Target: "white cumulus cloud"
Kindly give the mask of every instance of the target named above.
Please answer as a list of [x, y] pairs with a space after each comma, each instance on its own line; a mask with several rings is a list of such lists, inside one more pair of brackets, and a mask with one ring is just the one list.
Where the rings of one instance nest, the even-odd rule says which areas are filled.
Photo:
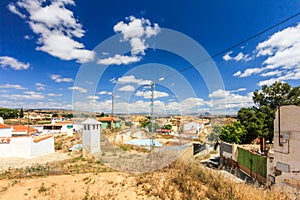
[[45, 86], [47, 86], [41, 83], [35, 83], [36, 89], [39, 90], [45, 90]]
[[[148, 46], [146, 42], [148, 37], [157, 35], [160, 29], [157, 23], [151, 24], [150, 20], [142, 18], [135, 18], [134, 16], [126, 17], [126, 22], [121, 21], [116, 24], [112, 29], [117, 33], [121, 33], [122, 37], [121, 42], [129, 42], [131, 49], [131, 56], [117, 54], [113, 56], [106, 58], [102, 58], [98, 60], [97, 64], [103, 64], [107, 65], [111, 64], [120, 65], [124, 64], [126, 65], [132, 63], [139, 62], [144, 54]], [[102, 55], [108, 55], [107, 54]]]
[[248, 55], [241, 52], [236, 55], [237, 56], [232, 57], [231, 55], [233, 52], [231, 51], [227, 53], [223, 56], [223, 58], [225, 61], [229, 61], [233, 60], [237, 62], [240, 61], [244, 61], [246, 62], [252, 60], [252, 58]]
[[15, 14], [26, 20], [33, 32], [39, 36], [37, 43], [38, 47], [35, 49], [43, 51], [51, 55], [59, 58], [63, 60], [71, 60], [75, 59], [77, 62], [84, 63], [93, 60], [95, 56], [95, 52], [88, 50], [86, 50], [84, 45], [74, 39], [81, 38], [86, 34], [81, 25], [75, 17], [73, 12], [65, 6], [75, 6], [74, 0], [56, 0], [51, 2], [39, 0], [20, 0], [15, 4], [9, 4], [8, 9]]
[[21, 102], [23, 99], [36, 100], [41, 100], [45, 99], [45, 96], [43, 94], [32, 91], [27, 91], [22, 94], [8, 94], [10, 95], [6, 94], [2, 95], [3, 98], [5, 98], [13, 100], [17, 100]]
[[111, 92], [105, 91], [101, 91], [97, 93], [100, 95], [111, 95], [113, 93]]
[[147, 48], [147, 46], [145, 42], [145, 39], [158, 34], [158, 33], [160, 29], [158, 25], [156, 23], [152, 26], [151, 22], [147, 19], [142, 18], [140, 19], [133, 17], [135, 16], [130, 16], [125, 19], [129, 22], [128, 23], [121, 21], [116, 24], [113, 28], [115, 32], [119, 32], [122, 34], [124, 42], [125, 41], [129, 41], [130, 44], [132, 49], [131, 53], [134, 55], [140, 54], [144, 55]]
[[277, 81], [281, 81], [296, 80], [300, 79], [300, 22], [296, 26], [292, 26], [284, 29], [273, 34], [268, 39], [264, 41], [259, 43], [256, 47], [257, 57], [261, 57], [265, 59], [264, 60], [261, 68], [249, 68], [244, 70], [244, 72], [238, 71], [233, 76], [246, 77], [253, 75], [258, 75], [262, 77], [267, 77], [270, 79], [263, 80], [258, 83], [260, 86], [265, 84], [269, 85]]
[[87, 98], [91, 100], [98, 100], [100, 98], [97, 96], [88, 96]]
[[77, 86], [71, 86], [73, 87], [68, 87], [69, 90], [76, 90], [82, 93], [86, 93], [87, 91], [87, 89]]
[[117, 79], [117, 81], [115, 81], [116, 83], [123, 84], [133, 83], [139, 85], [150, 85], [152, 81], [150, 80], [138, 79], [133, 75], [127, 75], [129, 76], [124, 76]]
[[[143, 97], [147, 99], [153, 98], [152, 97], [152, 92], [150, 91], [138, 91], [134, 94], [137, 96]], [[154, 91], [154, 99], [164, 97], [168, 97], [169, 95], [168, 93], [159, 91]]]
[[24, 90], [28, 88], [25, 88], [18, 84], [3, 84], [5, 85], [0, 85], [0, 88], [11, 89]]
[[29, 63], [25, 63], [21, 62], [16, 59], [12, 57], [6, 56], [0, 56], [0, 67], [4, 68], [8, 67], [15, 70], [24, 70], [29, 69], [30, 66]]
[[99, 59], [97, 63], [99, 64], [108, 65], [114, 64], [116, 65], [127, 64], [125, 65], [132, 63], [139, 62], [141, 59], [141, 57], [135, 56], [129, 56], [116, 54], [114, 57], [111, 57], [103, 59]]
[[127, 86], [124, 86], [118, 89], [120, 91], [127, 91], [125, 92], [134, 91], [135, 90], [133, 86], [129, 85], [125, 85]]
[[53, 97], [59, 97], [63, 95], [64, 94], [61, 94], [49, 93], [48, 96]]
[[62, 75], [53, 74], [49, 77], [56, 82], [73, 82], [73, 79], [71, 78], [64, 78], [60, 76]]

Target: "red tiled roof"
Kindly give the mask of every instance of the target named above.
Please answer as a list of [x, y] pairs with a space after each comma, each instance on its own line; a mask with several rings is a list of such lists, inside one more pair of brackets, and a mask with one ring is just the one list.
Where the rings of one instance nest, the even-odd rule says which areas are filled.
[[32, 140], [36, 143], [41, 142], [39, 141], [45, 140], [49, 138], [53, 137], [53, 135], [48, 135], [44, 136], [40, 136], [34, 137], [34, 140]]
[[0, 122], [0, 130], [1, 128], [4, 129], [10, 128], [10, 127], [4, 124], [1, 124]]
[[[12, 132], [27, 132], [28, 130], [28, 126], [20, 125], [14, 125], [13, 128]], [[35, 134], [37, 131], [38, 130], [31, 127], [29, 127], [29, 130], [30, 134]]]
[[113, 117], [102, 117], [98, 119], [100, 122], [107, 122], [116, 121], [120, 121], [120, 120]]

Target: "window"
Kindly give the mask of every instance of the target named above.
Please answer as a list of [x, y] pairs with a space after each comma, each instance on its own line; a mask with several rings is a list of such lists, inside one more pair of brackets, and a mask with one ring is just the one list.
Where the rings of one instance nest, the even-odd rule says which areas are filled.
[[86, 127], [85, 123], [84, 126], [84, 130], [87, 130]]
[[95, 130], [95, 125], [93, 125], [93, 130]]

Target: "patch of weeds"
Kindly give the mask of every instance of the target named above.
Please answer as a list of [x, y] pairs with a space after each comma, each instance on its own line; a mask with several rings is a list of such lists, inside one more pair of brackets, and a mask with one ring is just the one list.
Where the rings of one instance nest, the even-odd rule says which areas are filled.
[[121, 146], [120, 144], [120, 149], [124, 151], [128, 151], [133, 149], [133, 146], [131, 145], [126, 144], [122, 144]]
[[20, 181], [15, 179], [11, 179], [13, 180], [10, 180], [10, 186], [13, 186], [19, 183], [20, 183]]
[[92, 180], [92, 178], [90, 177], [86, 177], [82, 180], [86, 183], [84, 184], [89, 184]]
[[89, 200], [90, 199], [90, 195], [89, 188], [88, 186], [85, 192], [85, 195], [83, 199], [84, 200]]
[[212, 150], [211, 152], [210, 150], [210, 154], [216, 154], [218, 152], [216, 150]]
[[1, 187], [0, 189], [0, 193], [8, 190], [8, 187], [6, 185], [5, 187]]
[[50, 174], [50, 170], [51, 170], [49, 165], [47, 162], [46, 165], [40, 165], [40, 164], [32, 166], [27, 166], [25, 169], [26, 176], [33, 176], [31, 175], [38, 176], [46, 176]]
[[209, 159], [210, 157], [210, 155], [208, 154], [203, 157], [204, 161], [205, 159]]
[[41, 183], [43, 184], [39, 187], [38, 192], [39, 193], [44, 193], [48, 191], [49, 189], [50, 188], [46, 188], [44, 183]]

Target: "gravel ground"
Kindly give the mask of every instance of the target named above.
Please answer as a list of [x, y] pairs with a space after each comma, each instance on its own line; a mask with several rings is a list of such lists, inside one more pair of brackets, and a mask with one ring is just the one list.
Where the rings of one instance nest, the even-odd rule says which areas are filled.
[[55, 152], [57, 153], [53, 153], [37, 157], [31, 158], [21, 158], [15, 157], [1, 158], [0, 156], [0, 172], [5, 170], [11, 167], [12, 168], [20, 168], [28, 166], [31, 166], [35, 164], [45, 164], [51, 162], [64, 160], [72, 157], [67, 154], [68, 153], [59, 153]]

